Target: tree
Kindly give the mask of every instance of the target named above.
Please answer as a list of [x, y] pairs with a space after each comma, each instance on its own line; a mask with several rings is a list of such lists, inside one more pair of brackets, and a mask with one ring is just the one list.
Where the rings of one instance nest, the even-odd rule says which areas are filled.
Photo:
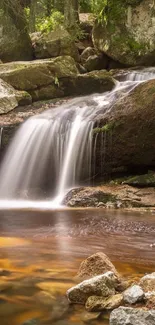
[[66, 28], [69, 29], [74, 29], [79, 22], [79, 1], [77, 0], [65, 0], [64, 5], [64, 23]]
[[32, 32], [30, 33], [35, 32], [36, 26], [36, 14], [37, 0], [31, 0], [30, 7], [29, 23], [29, 31]]

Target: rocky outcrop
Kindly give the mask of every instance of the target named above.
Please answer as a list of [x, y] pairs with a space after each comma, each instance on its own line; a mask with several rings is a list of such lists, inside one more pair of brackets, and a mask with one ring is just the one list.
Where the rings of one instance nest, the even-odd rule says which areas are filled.
[[152, 0], [139, 0], [135, 1], [121, 0], [116, 1], [114, 0], [110, 0], [107, 4], [103, 5], [103, 9], [102, 14], [96, 22], [93, 31], [93, 37], [94, 45], [101, 51], [105, 53], [110, 57], [122, 63], [130, 66], [139, 65], [153, 65], [155, 62], [155, 45], [154, 40], [155, 34], [154, 23], [155, 13], [154, 15], [155, 5]]
[[115, 294], [115, 288], [117, 287], [118, 281], [117, 277], [115, 276], [113, 272], [108, 272], [103, 274], [84, 281], [74, 287], [73, 287], [67, 291], [67, 296], [70, 303], [85, 304], [85, 303], [90, 296], [96, 295], [104, 297], [107, 297]]
[[76, 66], [74, 59], [69, 56], [61, 56], [54, 59], [40, 60], [33, 61], [27, 62], [20, 62], [4, 64], [0, 65], [0, 78], [12, 85], [15, 89], [19, 90], [26, 91], [31, 95], [34, 101], [47, 99], [58, 98], [66, 96], [75, 95], [83, 95], [90, 94], [94, 92], [102, 92], [110, 90], [115, 86], [115, 81], [109, 73], [103, 70], [80, 75]]
[[[18, 15], [19, 16], [14, 18], [14, 21], [6, 12], [4, 13], [1, 9], [0, 16], [0, 59], [4, 62], [22, 60], [31, 60], [33, 57], [33, 51], [31, 42], [30, 38], [26, 29], [27, 28], [23, 26], [24, 25], [20, 26], [20, 22], [24, 19]], [[19, 19], [19, 22], [15, 19]], [[1, 8], [1, 3], [0, 6]]]
[[107, 185], [92, 187], [87, 187], [77, 188], [70, 191], [66, 196], [64, 200], [64, 204], [71, 207], [94, 207], [110, 209], [110, 208], [114, 209], [114, 208], [118, 209], [127, 208], [131, 209], [132, 208], [155, 208], [155, 188], [139, 189], [130, 186], [124, 185], [117, 185], [113, 184]]
[[113, 272], [116, 276], [118, 276], [118, 272], [116, 271], [115, 267], [110, 260], [104, 253], [100, 252], [97, 253], [90, 256], [85, 260], [81, 263], [77, 276], [80, 278], [87, 278], [98, 275], [102, 274], [109, 271]]
[[33, 37], [33, 33], [32, 36], [33, 44], [34, 48], [34, 52], [36, 59], [43, 59], [56, 57], [61, 56], [69, 56], [73, 57], [77, 62], [80, 59], [79, 54], [72, 37], [71, 37], [69, 33], [65, 30], [60, 29], [60, 30], [49, 32], [51, 33], [45, 33], [40, 35], [36, 35], [36, 38]]
[[[155, 141], [154, 143], [155, 134], [155, 80], [151, 80], [140, 84], [125, 96], [119, 99], [114, 103], [106, 114], [98, 116], [98, 122], [94, 131], [94, 139], [97, 134], [96, 163], [95, 161], [96, 170], [99, 174], [102, 167], [101, 163], [104, 156], [104, 173], [112, 172], [114, 168], [123, 168], [129, 171], [139, 171], [139, 167], [149, 169], [155, 166]], [[104, 147], [100, 144], [105, 143]]]
[[30, 104], [32, 100], [31, 101], [31, 97], [27, 92], [23, 91], [17, 91], [10, 85], [1, 79], [0, 80], [0, 114], [5, 114], [11, 111], [20, 104], [21, 105], [23, 105]]
[[110, 325], [128, 325], [126, 324], [135, 325], [154, 325], [155, 323], [155, 310], [151, 310], [149, 311], [141, 309], [137, 309], [125, 307], [120, 307], [117, 309], [113, 310], [110, 316]]

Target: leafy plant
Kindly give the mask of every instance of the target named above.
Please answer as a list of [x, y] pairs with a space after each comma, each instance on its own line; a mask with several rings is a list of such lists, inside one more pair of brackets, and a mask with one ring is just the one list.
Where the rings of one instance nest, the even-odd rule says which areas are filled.
[[53, 11], [50, 17], [48, 17], [40, 19], [38, 17], [36, 24], [36, 29], [37, 31], [41, 31], [48, 32], [54, 30], [63, 25], [64, 19], [64, 17], [62, 13], [58, 11]]

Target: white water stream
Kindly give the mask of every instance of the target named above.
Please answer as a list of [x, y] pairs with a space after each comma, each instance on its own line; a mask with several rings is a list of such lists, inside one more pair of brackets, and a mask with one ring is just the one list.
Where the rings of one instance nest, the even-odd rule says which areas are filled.
[[[96, 118], [99, 114], [109, 111], [114, 103], [123, 96], [125, 96], [135, 87], [140, 83], [150, 79], [155, 79], [155, 68], [150, 68], [133, 72], [127, 74], [124, 82], [117, 82], [115, 88], [110, 92], [102, 94], [96, 94], [85, 97], [80, 97], [70, 101], [66, 104], [62, 105], [57, 108], [46, 111], [40, 115], [29, 118], [19, 129], [10, 145], [2, 164], [0, 172], [0, 208], [15, 207], [21, 208], [25, 206], [35, 208], [39, 206], [43, 208], [55, 207], [60, 206], [65, 193], [71, 188], [79, 185], [80, 180], [89, 180], [92, 174], [91, 166], [92, 158], [92, 152], [96, 153], [93, 147], [93, 129]], [[48, 194], [49, 201], [29, 201], [29, 198], [41, 190]]]

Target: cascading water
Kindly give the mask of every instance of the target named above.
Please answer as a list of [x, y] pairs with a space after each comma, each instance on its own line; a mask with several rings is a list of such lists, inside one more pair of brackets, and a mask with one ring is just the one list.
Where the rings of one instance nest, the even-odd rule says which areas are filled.
[[95, 147], [96, 139], [92, 141], [93, 129], [96, 117], [101, 113], [103, 117], [104, 112], [110, 111], [112, 106], [120, 97], [125, 96], [136, 87], [139, 83], [149, 79], [155, 79], [155, 68], [137, 71], [133, 71], [124, 77], [125, 81], [116, 83], [115, 89], [102, 95], [97, 94], [85, 97], [82, 97], [71, 100], [66, 104], [62, 105], [57, 108], [49, 110], [37, 116], [29, 118], [18, 130], [7, 152], [2, 164], [0, 172], [0, 196], [1, 200], [28, 199], [34, 191], [36, 193], [38, 188], [48, 192], [48, 197], [50, 197], [54, 205], [60, 204], [66, 191], [71, 188], [79, 185], [80, 180], [89, 180], [91, 176], [92, 172], [91, 168], [92, 158], [95, 154]]

